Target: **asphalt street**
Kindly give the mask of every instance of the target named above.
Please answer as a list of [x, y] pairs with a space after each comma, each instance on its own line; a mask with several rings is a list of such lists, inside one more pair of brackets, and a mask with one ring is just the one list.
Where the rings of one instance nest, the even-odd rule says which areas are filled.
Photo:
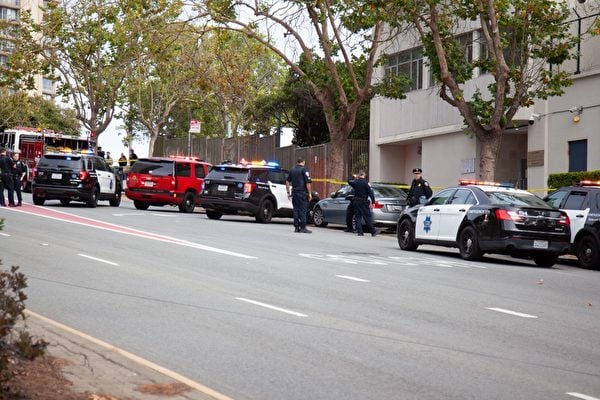
[[312, 228], [313, 234], [295, 234], [290, 219], [275, 219], [270, 225], [258, 224], [250, 217], [227, 217], [214, 221], [199, 212], [182, 214], [170, 207], [137, 211], [127, 199], [117, 209], [102, 201], [96, 209], [50, 201], [43, 207], [32, 206], [26, 194], [24, 208], [0, 209], [6, 225], [0, 233], [1, 258], [4, 266], [19, 265], [28, 278], [28, 309], [124, 350], [236, 400], [357, 399], [600, 399], [600, 272], [581, 269], [568, 262], [549, 269], [537, 268], [532, 261], [492, 255], [479, 262], [462, 261], [457, 250], [426, 246], [413, 253], [399, 250], [394, 234], [361, 237], [343, 232], [343, 227]]

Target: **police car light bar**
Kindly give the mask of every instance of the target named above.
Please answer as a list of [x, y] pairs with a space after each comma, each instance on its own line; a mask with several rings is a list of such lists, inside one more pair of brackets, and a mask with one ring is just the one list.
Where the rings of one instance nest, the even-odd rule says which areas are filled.
[[506, 183], [495, 182], [487, 181], [482, 181], [467, 179], [463, 179], [459, 180], [459, 186], [474, 185], [491, 186], [504, 187], [511, 188], [514, 186], [513, 185]]
[[580, 187], [581, 186], [600, 186], [600, 181], [583, 180], [579, 182]]

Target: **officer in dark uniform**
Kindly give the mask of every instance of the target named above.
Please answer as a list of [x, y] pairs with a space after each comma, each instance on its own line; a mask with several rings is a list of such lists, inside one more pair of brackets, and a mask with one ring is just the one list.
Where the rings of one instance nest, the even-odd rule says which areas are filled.
[[376, 236], [377, 232], [374, 227], [372, 222], [372, 218], [370, 210], [369, 200], [370, 198], [372, 206], [375, 202], [374, 193], [368, 181], [367, 181], [365, 172], [361, 171], [358, 174], [356, 179], [351, 179], [348, 181], [349, 185], [353, 187], [354, 191], [354, 197], [352, 201], [354, 211], [355, 223], [358, 236], [363, 236], [363, 232], [362, 223], [363, 219], [372, 236]]
[[286, 187], [288, 198], [291, 198], [293, 207], [293, 216], [295, 232], [306, 233], [313, 233], [306, 228], [308, 205], [312, 197], [311, 190], [311, 180], [309, 171], [305, 167], [305, 162], [304, 158], [300, 157], [297, 160], [297, 165], [290, 170], [286, 180]]
[[[6, 150], [2, 150], [0, 154], [0, 168], [3, 184], [8, 193], [8, 199], [10, 208], [15, 206], [14, 199], [14, 181], [13, 177], [14, 171], [14, 164], [12, 158], [7, 155]], [[4, 198], [4, 191], [3, 189], [1, 194], [2, 200], [1, 205], [5, 205]]]
[[[346, 228], [344, 232], [354, 233], [354, 210], [353, 201], [354, 193], [345, 197], [349, 200], [349, 203], [346, 210]], [[353, 175], [349, 177], [348, 182], [351, 180], [355, 180], [357, 177], [357, 175]]]
[[423, 196], [426, 200], [432, 196], [432, 190], [429, 184], [422, 176], [422, 168], [415, 168], [412, 170], [414, 177], [410, 189], [408, 193], [408, 203], [410, 207], [415, 205], [420, 204], [420, 200]]
[[14, 171], [13, 169], [14, 175], [13, 177], [14, 181], [14, 190], [17, 196], [17, 206], [22, 206], [22, 189], [23, 181], [27, 174], [27, 167], [25, 163], [20, 159], [20, 153], [21, 152], [17, 151], [13, 153]]

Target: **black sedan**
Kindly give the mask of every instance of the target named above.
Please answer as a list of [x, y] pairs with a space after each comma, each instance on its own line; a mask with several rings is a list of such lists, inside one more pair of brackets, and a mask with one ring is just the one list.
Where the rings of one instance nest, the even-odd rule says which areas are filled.
[[559, 255], [566, 253], [569, 249], [570, 232], [569, 219], [566, 213], [551, 207], [532, 193], [522, 190], [501, 186], [497, 184], [462, 181], [460, 186], [447, 188], [437, 193], [424, 205], [418, 205], [405, 210], [398, 221], [397, 237], [400, 248], [404, 250], [415, 250], [421, 244], [432, 244], [459, 248], [462, 259], [471, 260], [479, 259], [485, 253], [502, 253], [517, 256], [530, 256], [538, 266], [549, 267], [555, 264]]
[[[395, 228], [400, 214], [407, 204], [407, 195], [403, 190], [393, 185], [378, 183], [371, 183], [375, 197], [375, 203], [371, 209], [374, 225], [391, 228]], [[346, 210], [351, 200], [354, 193], [352, 187], [345, 185], [331, 194], [329, 198], [320, 200], [315, 206], [313, 212], [313, 221], [316, 226], [324, 227], [331, 223], [334, 224], [346, 225]]]

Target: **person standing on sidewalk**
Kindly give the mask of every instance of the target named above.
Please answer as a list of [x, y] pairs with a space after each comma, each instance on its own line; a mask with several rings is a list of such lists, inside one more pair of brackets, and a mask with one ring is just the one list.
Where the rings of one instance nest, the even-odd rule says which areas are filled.
[[291, 198], [293, 207], [293, 216], [295, 232], [306, 233], [313, 233], [306, 228], [308, 207], [309, 203], [312, 198], [311, 189], [311, 180], [309, 171], [305, 167], [305, 162], [304, 158], [300, 157], [297, 160], [297, 164], [289, 172], [286, 181], [286, 189], [288, 198]]
[[18, 151], [13, 152], [14, 173], [13, 177], [14, 181], [14, 190], [16, 194], [17, 198], [17, 206], [22, 206], [22, 193], [23, 183], [25, 178], [27, 174], [27, 167], [25, 163], [20, 159], [20, 152]]
[[408, 205], [411, 207], [421, 203], [421, 200], [430, 198], [432, 195], [432, 190], [429, 184], [422, 176], [422, 168], [414, 168], [412, 172], [414, 176], [410, 189], [408, 193]]
[[[14, 199], [14, 181], [13, 177], [14, 171], [14, 164], [11, 157], [8, 156], [5, 149], [0, 152], [0, 170], [3, 183], [4, 187], [8, 193], [8, 200], [10, 208], [15, 206]], [[2, 190], [1, 197], [2, 195], [2, 200], [1, 204], [5, 206], [4, 197], [4, 190]]]
[[351, 179], [348, 181], [349, 185], [353, 187], [354, 191], [354, 197], [352, 201], [354, 210], [355, 222], [357, 233], [358, 231], [358, 236], [363, 236], [363, 219], [372, 236], [376, 236], [377, 232], [373, 225], [370, 209], [375, 202], [374, 192], [366, 178], [366, 173], [361, 170], [358, 174], [356, 179]]

